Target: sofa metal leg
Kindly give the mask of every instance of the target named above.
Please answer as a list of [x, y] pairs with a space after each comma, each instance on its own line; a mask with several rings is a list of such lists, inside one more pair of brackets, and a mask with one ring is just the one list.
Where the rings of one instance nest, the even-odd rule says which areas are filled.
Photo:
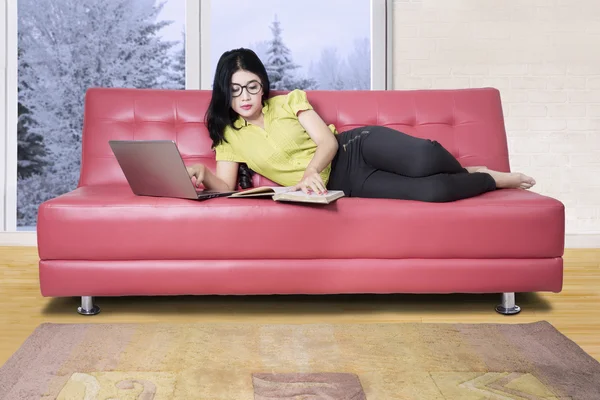
[[84, 315], [95, 315], [99, 313], [100, 312], [100, 308], [96, 305], [94, 305], [92, 296], [82, 296], [81, 299], [81, 305], [77, 310], [79, 314]]
[[502, 303], [496, 306], [496, 311], [501, 314], [506, 315], [513, 315], [519, 313], [522, 309], [517, 305], [515, 303], [515, 293], [514, 292], [510, 293], [502, 293]]

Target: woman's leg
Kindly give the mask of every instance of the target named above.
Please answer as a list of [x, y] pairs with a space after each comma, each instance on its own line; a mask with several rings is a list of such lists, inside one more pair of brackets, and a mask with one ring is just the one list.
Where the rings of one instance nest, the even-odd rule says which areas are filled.
[[368, 131], [368, 135], [363, 139], [362, 148], [362, 154], [365, 162], [377, 169], [409, 177], [423, 177], [443, 173], [463, 173], [467, 172], [453, 155], [437, 142], [427, 139], [418, 138], [387, 127], [375, 126], [367, 126], [362, 131]]
[[483, 166], [463, 168], [459, 162], [452, 154], [436, 141], [414, 137], [404, 133], [387, 127], [375, 126], [368, 126], [362, 130], [368, 132], [362, 143], [362, 156], [365, 162], [375, 169], [390, 172], [408, 177], [423, 177], [443, 173], [473, 173], [477, 172], [491, 175], [498, 188], [517, 188], [528, 189], [535, 185], [535, 180], [527, 175], [518, 172], [510, 173], [495, 171]]
[[484, 173], [458, 173], [452, 174], [444, 173], [421, 177], [408, 177], [385, 171], [379, 170], [372, 173], [364, 182], [361, 188], [353, 193], [352, 197], [398, 199], [431, 202], [449, 202], [477, 196], [486, 192], [496, 190], [496, 184], [491, 175]]

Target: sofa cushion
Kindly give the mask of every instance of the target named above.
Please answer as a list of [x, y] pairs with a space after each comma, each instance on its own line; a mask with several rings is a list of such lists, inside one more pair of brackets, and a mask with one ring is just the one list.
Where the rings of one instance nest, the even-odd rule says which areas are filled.
[[128, 186], [108, 186], [82, 187], [45, 203], [40, 207], [38, 221], [38, 246], [41, 259], [104, 260], [283, 259], [422, 258], [534, 258], [562, 256], [564, 241], [564, 206], [560, 201], [530, 191], [506, 189], [451, 203], [434, 203], [381, 199], [343, 198], [332, 204], [323, 206], [278, 203], [268, 199], [242, 199], [220, 198], [203, 201], [135, 196]]

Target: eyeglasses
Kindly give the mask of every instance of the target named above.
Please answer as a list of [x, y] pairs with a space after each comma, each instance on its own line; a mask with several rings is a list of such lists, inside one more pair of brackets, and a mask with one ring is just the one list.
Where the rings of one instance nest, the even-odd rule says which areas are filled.
[[256, 81], [251, 81], [246, 85], [242, 86], [238, 84], [232, 84], [231, 88], [231, 92], [233, 97], [237, 97], [241, 95], [245, 87], [247, 91], [250, 94], [256, 94], [262, 89], [262, 85], [260, 82]]

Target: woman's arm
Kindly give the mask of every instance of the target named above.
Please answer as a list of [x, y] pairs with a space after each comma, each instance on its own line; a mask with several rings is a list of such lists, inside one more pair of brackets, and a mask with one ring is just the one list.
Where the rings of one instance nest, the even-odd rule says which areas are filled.
[[313, 110], [306, 110], [299, 112], [298, 117], [299, 121], [313, 141], [317, 144], [317, 148], [313, 157], [308, 165], [300, 182], [294, 186], [295, 190], [300, 189], [306, 193], [312, 190], [320, 194], [327, 191], [326, 186], [321, 178], [320, 174], [331, 162], [335, 156], [338, 148], [338, 143], [336, 138], [329, 128], [317, 113]]
[[216, 173], [212, 173], [209, 168], [202, 164], [196, 164], [188, 168], [189, 177], [195, 177], [197, 184], [202, 183], [207, 190], [228, 191], [232, 191], [236, 189], [237, 185], [237, 175], [239, 166], [237, 162], [223, 161], [217, 161]]
[[319, 115], [313, 110], [306, 110], [299, 112], [298, 117], [299, 121], [311, 138], [317, 145], [317, 149], [311, 161], [307, 167], [307, 171], [319, 173], [325, 169], [332, 161], [338, 149], [338, 142], [334, 135]]

